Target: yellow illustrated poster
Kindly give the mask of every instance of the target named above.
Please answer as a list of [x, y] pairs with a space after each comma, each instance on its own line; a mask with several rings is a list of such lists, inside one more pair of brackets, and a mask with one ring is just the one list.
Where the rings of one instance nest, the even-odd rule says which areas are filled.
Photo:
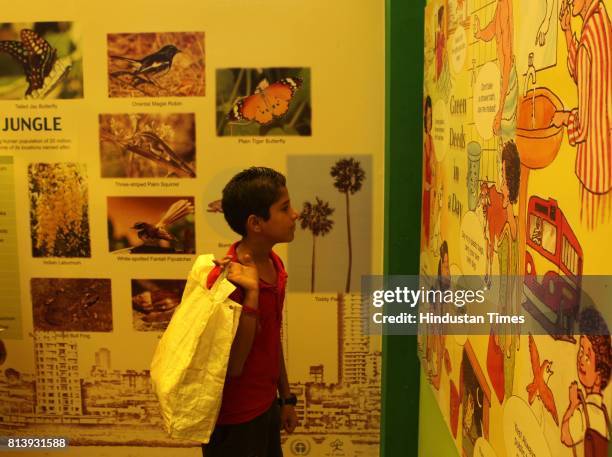
[[[199, 254], [223, 256], [238, 237], [226, 223], [220, 199], [223, 187], [233, 175], [251, 166], [268, 166], [285, 174], [292, 205], [300, 215], [294, 243], [275, 246], [289, 274], [283, 317], [282, 342], [291, 389], [298, 397], [299, 428], [281, 437], [285, 456], [378, 456], [380, 437], [381, 339], [364, 334], [359, 283], [363, 275], [383, 273], [384, 116], [384, 4], [365, 0], [332, 2], [230, 1], [119, 2], [49, 2], [3, 3], [0, 44], [0, 436], [67, 439], [67, 455], [160, 455], [201, 456], [199, 443], [171, 439], [166, 435], [148, 371], [155, 347], [180, 302], [190, 268]], [[24, 456], [41, 451], [29, 448]]]
[[423, 170], [421, 235], [421, 274], [439, 278], [440, 289], [448, 278], [473, 277], [502, 314], [525, 314], [539, 330], [521, 332], [519, 325], [493, 325], [488, 335], [446, 335], [435, 331], [419, 339], [423, 367], [459, 453], [462, 457], [560, 457], [609, 455], [611, 397], [610, 298], [609, 285], [612, 217], [612, 33], [609, 0], [428, 0], [425, 12], [423, 123]]

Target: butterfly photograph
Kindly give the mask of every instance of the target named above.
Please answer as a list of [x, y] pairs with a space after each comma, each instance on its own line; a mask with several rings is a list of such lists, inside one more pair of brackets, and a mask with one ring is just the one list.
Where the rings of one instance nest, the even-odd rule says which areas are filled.
[[128, 114], [99, 114], [101, 174], [102, 178], [196, 178], [195, 157], [195, 113], [130, 113]]
[[217, 91], [216, 95], [217, 117], [217, 135], [222, 136], [311, 136], [311, 126], [310, 68], [272, 68], [254, 69], [236, 68], [217, 70]]
[[177, 32], [175, 33], [124, 33], [107, 35], [108, 97], [138, 97], [205, 96], [205, 65], [204, 32]]
[[0, 23], [0, 100], [41, 99], [67, 99], [83, 97], [83, 80], [82, 53], [80, 43], [81, 30], [73, 22], [36, 22], [34, 23]]

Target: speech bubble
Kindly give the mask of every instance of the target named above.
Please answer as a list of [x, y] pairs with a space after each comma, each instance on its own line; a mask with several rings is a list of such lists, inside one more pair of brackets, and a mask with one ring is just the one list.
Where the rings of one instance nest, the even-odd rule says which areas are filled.
[[493, 122], [499, 106], [500, 92], [500, 71], [496, 64], [492, 62], [488, 62], [479, 71], [474, 88], [473, 99], [473, 118], [480, 136], [484, 139], [490, 139], [493, 135]]
[[505, 402], [503, 416], [504, 437], [506, 452], [508, 456], [526, 457], [551, 457], [550, 450], [546, 442], [543, 431], [533, 412], [524, 400], [516, 396], [512, 396]]
[[466, 58], [467, 42], [466, 33], [464, 27], [457, 27], [447, 44], [450, 46], [449, 58], [453, 72], [457, 74], [461, 73], [464, 67]]
[[460, 236], [461, 242], [460, 251], [461, 263], [462, 269], [465, 275], [473, 275], [477, 276], [485, 274], [486, 260], [486, 246], [485, 242], [482, 222], [475, 211], [469, 211], [464, 214], [461, 224], [461, 231]]
[[474, 448], [473, 457], [497, 457], [497, 455], [489, 442], [482, 437], [479, 437], [476, 442]]
[[436, 161], [441, 162], [444, 158], [448, 148], [449, 126], [449, 114], [447, 104], [442, 100], [438, 100], [434, 105], [432, 115], [432, 125], [431, 134], [433, 139]]

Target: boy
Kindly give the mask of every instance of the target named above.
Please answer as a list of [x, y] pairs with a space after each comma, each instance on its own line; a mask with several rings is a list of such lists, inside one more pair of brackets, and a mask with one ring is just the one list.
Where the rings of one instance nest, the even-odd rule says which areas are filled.
[[577, 365], [578, 379], [584, 390], [580, 389], [577, 382], [572, 382], [569, 387], [569, 404], [563, 416], [561, 428], [561, 440], [564, 445], [572, 447], [582, 443], [584, 449], [583, 454], [588, 457], [608, 457], [609, 437], [609, 421], [604, 398], [604, 391], [610, 380], [612, 350], [610, 340], [610, 335], [603, 317], [594, 308], [586, 308], [581, 314], [580, 324], [582, 332], [597, 333], [580, 336], [577, 358]]
[[226, 220], [231, 228], [243, 238], [231, 246], [226, 256], [209, 274], [207, 285], [209, 289], [223, 270], [227, 269], [228, 279], [238, 287], [230, 297], [243, 306], [239, 323], [230, 354], [220, 413], [209, 443], [202, 446], [204, 457], [281, 457], [280, 428], [292, 433], [298, 423], [295, 409], [296, 397], [290, 393], [280, 338], [282, 311], [287, 276], [282, 261], [272, 250], [274, 244], [293, 241], [298, 215], [291, 206], [285, 178], [282, 174], [266, 167], [252, 167], [239, 173], [230, 180], [223, 190], [221, 206]]

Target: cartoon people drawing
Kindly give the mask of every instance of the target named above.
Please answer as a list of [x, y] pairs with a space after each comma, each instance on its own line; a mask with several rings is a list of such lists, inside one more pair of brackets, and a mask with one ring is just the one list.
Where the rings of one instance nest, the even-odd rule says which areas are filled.
[[518, 83], [515, 59], [513, 53], [513, 9], [512, 0], [498, 0], [493, 18], [485, 28], [481, 29], [478, 16], [475, 17], [474, 26], [474, 38], [487, 42], [495, 38], [497, 46], [497, 54], [500, 68], [501, 80], [499, 107], [494, 119], [493, 128], [494, 135], [500, 135], [503, 143], [514, 139], [516, 126], [516, 112], [518, 101]]
[[[445, 349], [445, 333], [441, 324], [431, 324], [430, 331], [427, 336], [428, 355], [429, 353], [428, 361], [430, 365], [428, 373], [429, 380], [437, 391], [440, 387]], [[444, 240], [440, 246], [440, 257], [438, 267], [437, 288], [443, 292], [450, 289], [451, 285], [450, 266], [448, 252], [448, 244]], [[434, 314], [441, 314], [441, 308], [440, 304], [433, 304]], [[432, 359], [435, 354], [435, 361]]]
[[[593, 229], [600, 223], [606, 221], [612, 209], [612, 140], [612, 84], [610, 76], [612, 61], [612, 28], [608, 14], [601, 0], [575, 0], [571, 2], [564, 1], [561, 7], [560, 17], [561, 27], [565, 34], [568, 53], [568, 66], [569, 72], [578, 89], [578, 106], [570, 111], [558, 111], [554, 116], [551, 123], [558, 127], [566, 125], [569, 143], [577, 149], [575, 172], [580, 182], [581, 205], [581, 219], [586, 222], [588, 228]], [[571, 23], [571, 15], [582, 17], [583, 24], [579, 39], [573, 34]]]
[[561, 428], [561, 442], [568, 447], [584, 448], [582, 455], [589, 457], [608, 457], [608, 451], [610, 432], [609, 427], [609, 418], [603, 397], [603, 393], [610, 379], [611, 346], [609, 333], [606, 325], [599, 312], [592, 308], [588, 308], [581, 313], [581, 332], [590, 332], [580, 336], [577, 358], [577, 369], [578, 377], [581, 387], [574, 380], [569, 387], [569, 404], [563, 416]]
[[[498, 309], [501, 314], [516, 314], [518, 310], [517, 290], [518, 286], [516, 278], [518, 271], [518, 219], [514, 214], [514, 206], [518, 200], [520, 173], [520, 161], [518, 151], [514, 142], [509, 140], [504, 146], [502, 152], [502, 168], [500, 188], [501, 192], [496, 189], [494, 185], [488, 186], [485, 182], [481, 186], [481, 200], [485, 217], [484, 234], [486, 241], [486, 263], [485, 286], [491, 288], [491, 282], [493, 255], [497, 252], [499, 268], [499, 294]], [[519, 343], [518, 331], [512, 328], [513, 324], [504, 324], [511, 328], [497, 328], [493, 331], [494, 341], [503, 355], [504, 389], [506, 397], [512, 396], [515, 361]]]
[[435, 166], [435, 156], [433, 139], [431, 135], [432, 123], [432, 103], [431, 99], [428, 95], [425, 102], [424, 117], [423, 169], [423, 177], [422, 216], [425, 246], [429, 248], [431, 237], [431, 207], [432, 193], [435, 186], [434, 182]]
[[438, 10], [437, 27], [435, 43], [436, 70], [435, 79], [438, 80], [442, 72], [444, 60], [443, 61], [445, 51], [446, 39], [444, 29], [444, 6], [440, 6]]

